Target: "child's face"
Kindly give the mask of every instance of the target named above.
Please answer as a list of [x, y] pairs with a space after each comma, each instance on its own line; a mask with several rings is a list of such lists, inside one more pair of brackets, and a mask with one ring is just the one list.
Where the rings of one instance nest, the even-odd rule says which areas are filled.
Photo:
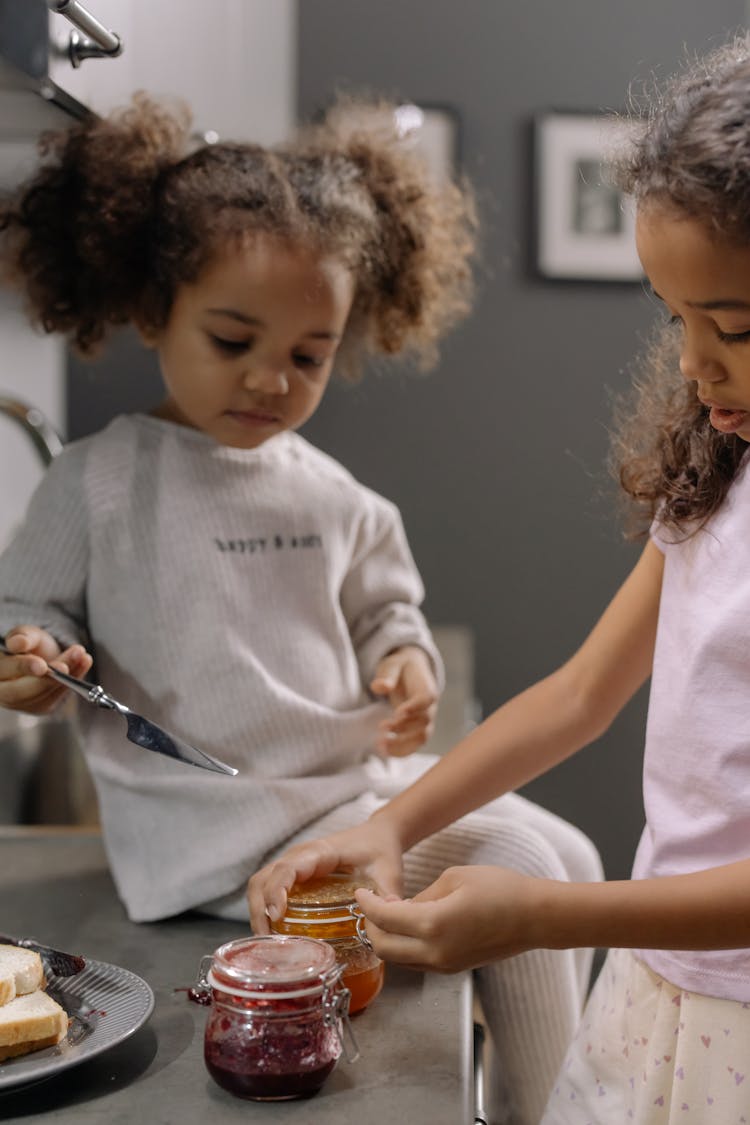
[[637, 219], [636, 235], [639, 255], [655, 294], [662, 300], [673, 319], [680, 322], [682, 334], [680, 368], [684, 379], [695, 382], [699, 399], [710, 409], [710, 424], [721, 433], [735, 433], [750, 443], [750, 248], [717, 236], [699, 221], [657, 204], [648, 204], [641, 211]]
[[317, 256], [264, 235], [241, 243], [232, 243], [209, 263], [197, 280], [178, 289], [166, 326], [145, 341], [157, 349], [168, 397], [158, 412], [161, 416], [202, 431], [223, 445], [253, 449], [282, 431], [299, 428], [315, 411], [327, 385], [352, 303], [354, 280], [340, 260]]

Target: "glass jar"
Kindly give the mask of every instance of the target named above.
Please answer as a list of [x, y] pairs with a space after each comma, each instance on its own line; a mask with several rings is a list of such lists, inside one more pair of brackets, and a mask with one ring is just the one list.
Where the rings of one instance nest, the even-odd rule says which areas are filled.
[[294, 884], [288, 893], [286, 913], [283, 918], [270, 924], [274, 932], [319, 938], [331, 944], [342, 970], [342, 983], [350, 992], [349, 1014], [353, 1014], [365, 1008], [381, 991], [384, 980], [384, 964], [373, 951], [366, 939], [363, 915], [356, 901], [354, 893], [357, 888], [374, 886], [368, 878], [346, 873], [334, 873], [329, 875]]
[[343, 1048], [350, 1062], [359, 1054], [348, 1021], [348, 991], [340, 984], [341, 970], [330, 947], [323, 942], [307, 938], [270, 935], [244, 938], [226, 943], [200, 964], [199, 987], [210, 991], [211, 1005], [205, 1030], [204, 1053], [206, 1066], [214, 1081], [235, 1096], [260, 1101], [273, 1101], [309, 1097], [319, 1090], [335, 1066]]

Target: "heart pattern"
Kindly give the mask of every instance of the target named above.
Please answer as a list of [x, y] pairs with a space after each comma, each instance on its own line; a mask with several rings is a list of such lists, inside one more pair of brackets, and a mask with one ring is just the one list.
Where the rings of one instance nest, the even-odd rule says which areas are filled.
[[[581, 1122], [596, 1121], [598, 1125], [623, 1125], [625, 1120], [634, 1121], [649, 1103], [654, 1122], [697, 1121], [698, 1125], [750, 1125], [749, 1095], [744, 1084], [749, 1071], [737, 1069], [737, 1062], [747, 1062], [743, 1046], [750, 1040], [750, 1020], [743, 1012], [750, 1009], [750, 1002], [715, 1001], [696, 993], [690, 994], [662, 982], [662, 997], [658, 1001], [645, 990], [658, 987], [653, 977], [640, 983], [637, 974], [627, 973], [632, 989], [618, 988], [616, 963], [608, 977], [602, 973], [595, 987], [600, 990], [587, 1010], [590, 1018], [565, 1062], [570, 1076], [559, 1077], [544, 1120], [553, 1120], [557, 1100], [580, 1106]], [[744, 1045], [735, 1051], [732, 1043]]]

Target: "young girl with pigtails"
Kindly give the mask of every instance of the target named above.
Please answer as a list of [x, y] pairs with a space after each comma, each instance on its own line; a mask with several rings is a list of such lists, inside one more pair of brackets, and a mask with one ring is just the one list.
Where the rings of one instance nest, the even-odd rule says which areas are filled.
[[[64, 333], [84, 355], [100, 344], [111, 325], [132, 324], [158, 356], [166, 395], [154, 412], [116, 417], [102, 432], [70, 444], [49, 468], [16, 538], [0, 559], [0, 632], [11, 655], [0, 655], [0, 705], [39, 714], [56, 707], [64, 690], [45, 675], [48, 664], [82, 677], [90, 671], [115, 697], [240, 771], [234, 779], [205, 773], [131, 745], [104, 712], [84, 709], [85, 754], [96, 786], [105, 845], [118, 892], [133, 921], [157, 919], [193, 908], [230, 918], [247, 918], [246, 883], [256, 868], [298, 840], [358, 823], [433, 761], [416, 751], [431, 734], [442, 672], [438, 653], [419, 607], [424, 593], [397, 509], [296, 433], [318, 407], [334, 368], [352, 376], [369, 356], [410, 357], [430, 363], [440, 339], [470, 309], [477, 228], [471, 194], [455, 184], [434, 185], [425, 167], [400, 143], [390, 106], [341, 100], [323, 120], [276, 149], [226, 142], [187, 151], [187, 117], [141, 95], [124, 112], [81, 124], [48, 140], [40, 168], [0, 210], [4, 274], [24, 293], [32, 319], [46, 331]], [[499, 1051], [498, 1084], [522, 1125], [534, 1125], [577, 1018], [588, 979], [589, 957], [567, 951], [537, 951], [479, 972], [478, 989]], [[595, 879], [602, 874], [594, 847], [575, 828], [517, 796], [510, 795], [422, 844], [404, 859], [406, 886], [416, 892], [452, 863], [487, 862], [548, 879]]]

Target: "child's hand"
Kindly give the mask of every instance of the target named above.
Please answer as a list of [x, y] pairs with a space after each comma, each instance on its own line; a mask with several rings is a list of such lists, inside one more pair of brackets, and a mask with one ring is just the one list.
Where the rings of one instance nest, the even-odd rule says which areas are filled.
[[406, 756], [425, 744], [433, 732], [438, 700], [438, 687], [429, 657], [423, 650], [415, 646], [406, 646], [390, 653], [380, 661], [369, 687], [372, 694], [386, 696], [394, 709], [393, 715], [379, 725], [380, 732], [376, 745], [378, 750], [391, 756]]
[[367, 920], [366, 932], [378, 956], [416, 969], [449, 972], [474, 968], [534, 948], [536, 943], [531, 939], [537, 912], [535, 891], [544, 881], [498, 867], [450, 867], [430, 886], [410, 900], [396, 900], [362, 889], [355, 894]]
[[394, 894], [402, 889], [402, 851], [396, 835], [385, 819], [376, 816], [358, 826], [315, 840], [295, 845], [254, 874], [248, 882], [247, 895], [252, 929], [257, 935], [270, 933], [269, 918], [276, 920], [285, 914], [287, 892], [295, 882], [304, 882], [314, 876], [322, 876], [336, 871], [357, 869], [369, 875], [385, 894]]
[[11, 655], [0, 652], [0, 706], [39, 715], [51, 712], [68, 693], [66, 688], [58, 684], [46, 675], [48, 664], [79, 678], [85, 676], [92, 664], [92, 658], [81, 645], [74, 645], [62, 651], [56, 640], [47, 632], [36, 626], [25, 625], [14, 628], [5, 636], [5, 646]]

